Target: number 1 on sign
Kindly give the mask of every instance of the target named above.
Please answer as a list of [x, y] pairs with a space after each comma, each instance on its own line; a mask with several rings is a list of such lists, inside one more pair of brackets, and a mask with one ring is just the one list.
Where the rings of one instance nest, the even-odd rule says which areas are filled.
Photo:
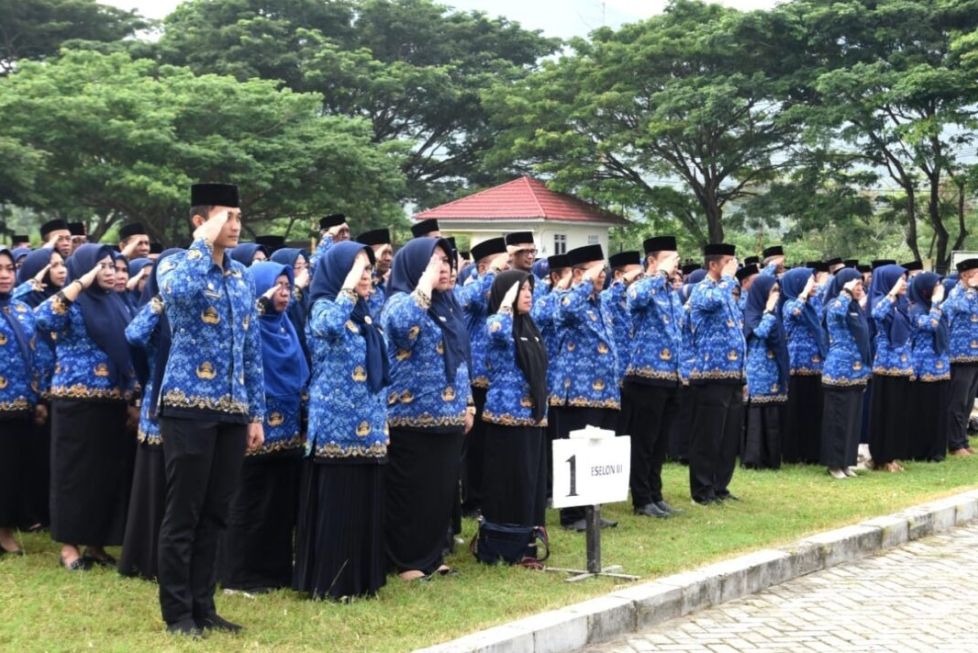
[[577, 482], [576, 475], [576, 455], [571, 455], [565, 462], [569, 463], [570, 471], [570, 486], [569, 493], [565, 496], [578, 496], [576, 489]]

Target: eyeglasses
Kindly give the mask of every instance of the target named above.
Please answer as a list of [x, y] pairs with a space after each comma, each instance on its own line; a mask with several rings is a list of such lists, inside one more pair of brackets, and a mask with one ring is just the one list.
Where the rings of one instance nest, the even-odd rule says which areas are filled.
[[523, 250], [518, 250], [516, 253], [518, 254], [536, 256], [539, 250], [535, 249], [521, 249]]

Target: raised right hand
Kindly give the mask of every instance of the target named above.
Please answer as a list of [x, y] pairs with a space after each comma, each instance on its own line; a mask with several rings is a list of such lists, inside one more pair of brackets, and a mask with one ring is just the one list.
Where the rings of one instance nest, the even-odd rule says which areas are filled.
[[225, 209], [209, 218], [194, 231], [193, 236], [195, 240], [203, 238], [212, 244], [215, 240], [229, 217], [229, 210]]
[[515, 282], [506, 292], [501, 301], [500, 308], [508, 308], [512, 309], [520, 289], [520, 282]]

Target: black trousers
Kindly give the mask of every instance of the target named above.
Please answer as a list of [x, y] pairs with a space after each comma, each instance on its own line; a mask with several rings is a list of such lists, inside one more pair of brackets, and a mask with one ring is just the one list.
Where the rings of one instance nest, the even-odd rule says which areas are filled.
[[693, 421], [689, 454], [690, 470], [690, 489], [692, 498], [698, 503], [729, 495], [728, 486], [734, 472], [744, 417], [742, 385], [735, 383], [704, 383], [691, 386], [693, 401]]
[[630, 485], [633, 506], [637, 508], [663, 499], [661, 472], [667, 449], [670, 434], [677, 419], [679, 410], [678, 386], [661, 386], [638, 383], [626, 380], [622, 389], [622, 411], [620, 421], [621, 434], [631, 436], [631, 462]]
[[159, 572], [160, 600], [163, 619], [168, 624], [191, 618], [198, 619], [215, 614], [214, 595], [217, 578], [216, 561], [220, 531], [226, 527], [230, 502], [238, 483], [245, 451], [247, 426], [243, 424], [199, 421], [175, 418], [160, 418], [166, 481], [166, 507], [160, 531], [159, 550]]
[[978, 365], [972, 364], [952, 364], [951, 371], [949, 413], [948, 449], [952, 452], [969, 446], [967, 434], [968, 424], [971, 412], [978, 389]]
[[472, 429], [466, 435], [462, 445], [461, 488], [462, 503], [461, 508], [462, 514], [471, 514], [481, 509], [483, 489], [483, 477], [486, 430], [482, 417], [488, 390], [480, 387], [472, 386], [473, 402], [476, 410]]

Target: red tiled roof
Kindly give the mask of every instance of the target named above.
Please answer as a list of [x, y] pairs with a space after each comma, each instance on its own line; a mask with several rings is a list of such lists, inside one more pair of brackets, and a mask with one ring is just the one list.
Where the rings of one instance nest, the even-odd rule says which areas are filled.
[[535, 219], [568, 221], [573, 222], [596, 222], [616, 224], [627, 224], [627, 220], [575, 197], [548, 189], [543, 182], [524, 176], [508, 182], [424, 211], [413, 216], [415, 220], [433, 219], [449, 222], [453, 220], [502, 220]]

